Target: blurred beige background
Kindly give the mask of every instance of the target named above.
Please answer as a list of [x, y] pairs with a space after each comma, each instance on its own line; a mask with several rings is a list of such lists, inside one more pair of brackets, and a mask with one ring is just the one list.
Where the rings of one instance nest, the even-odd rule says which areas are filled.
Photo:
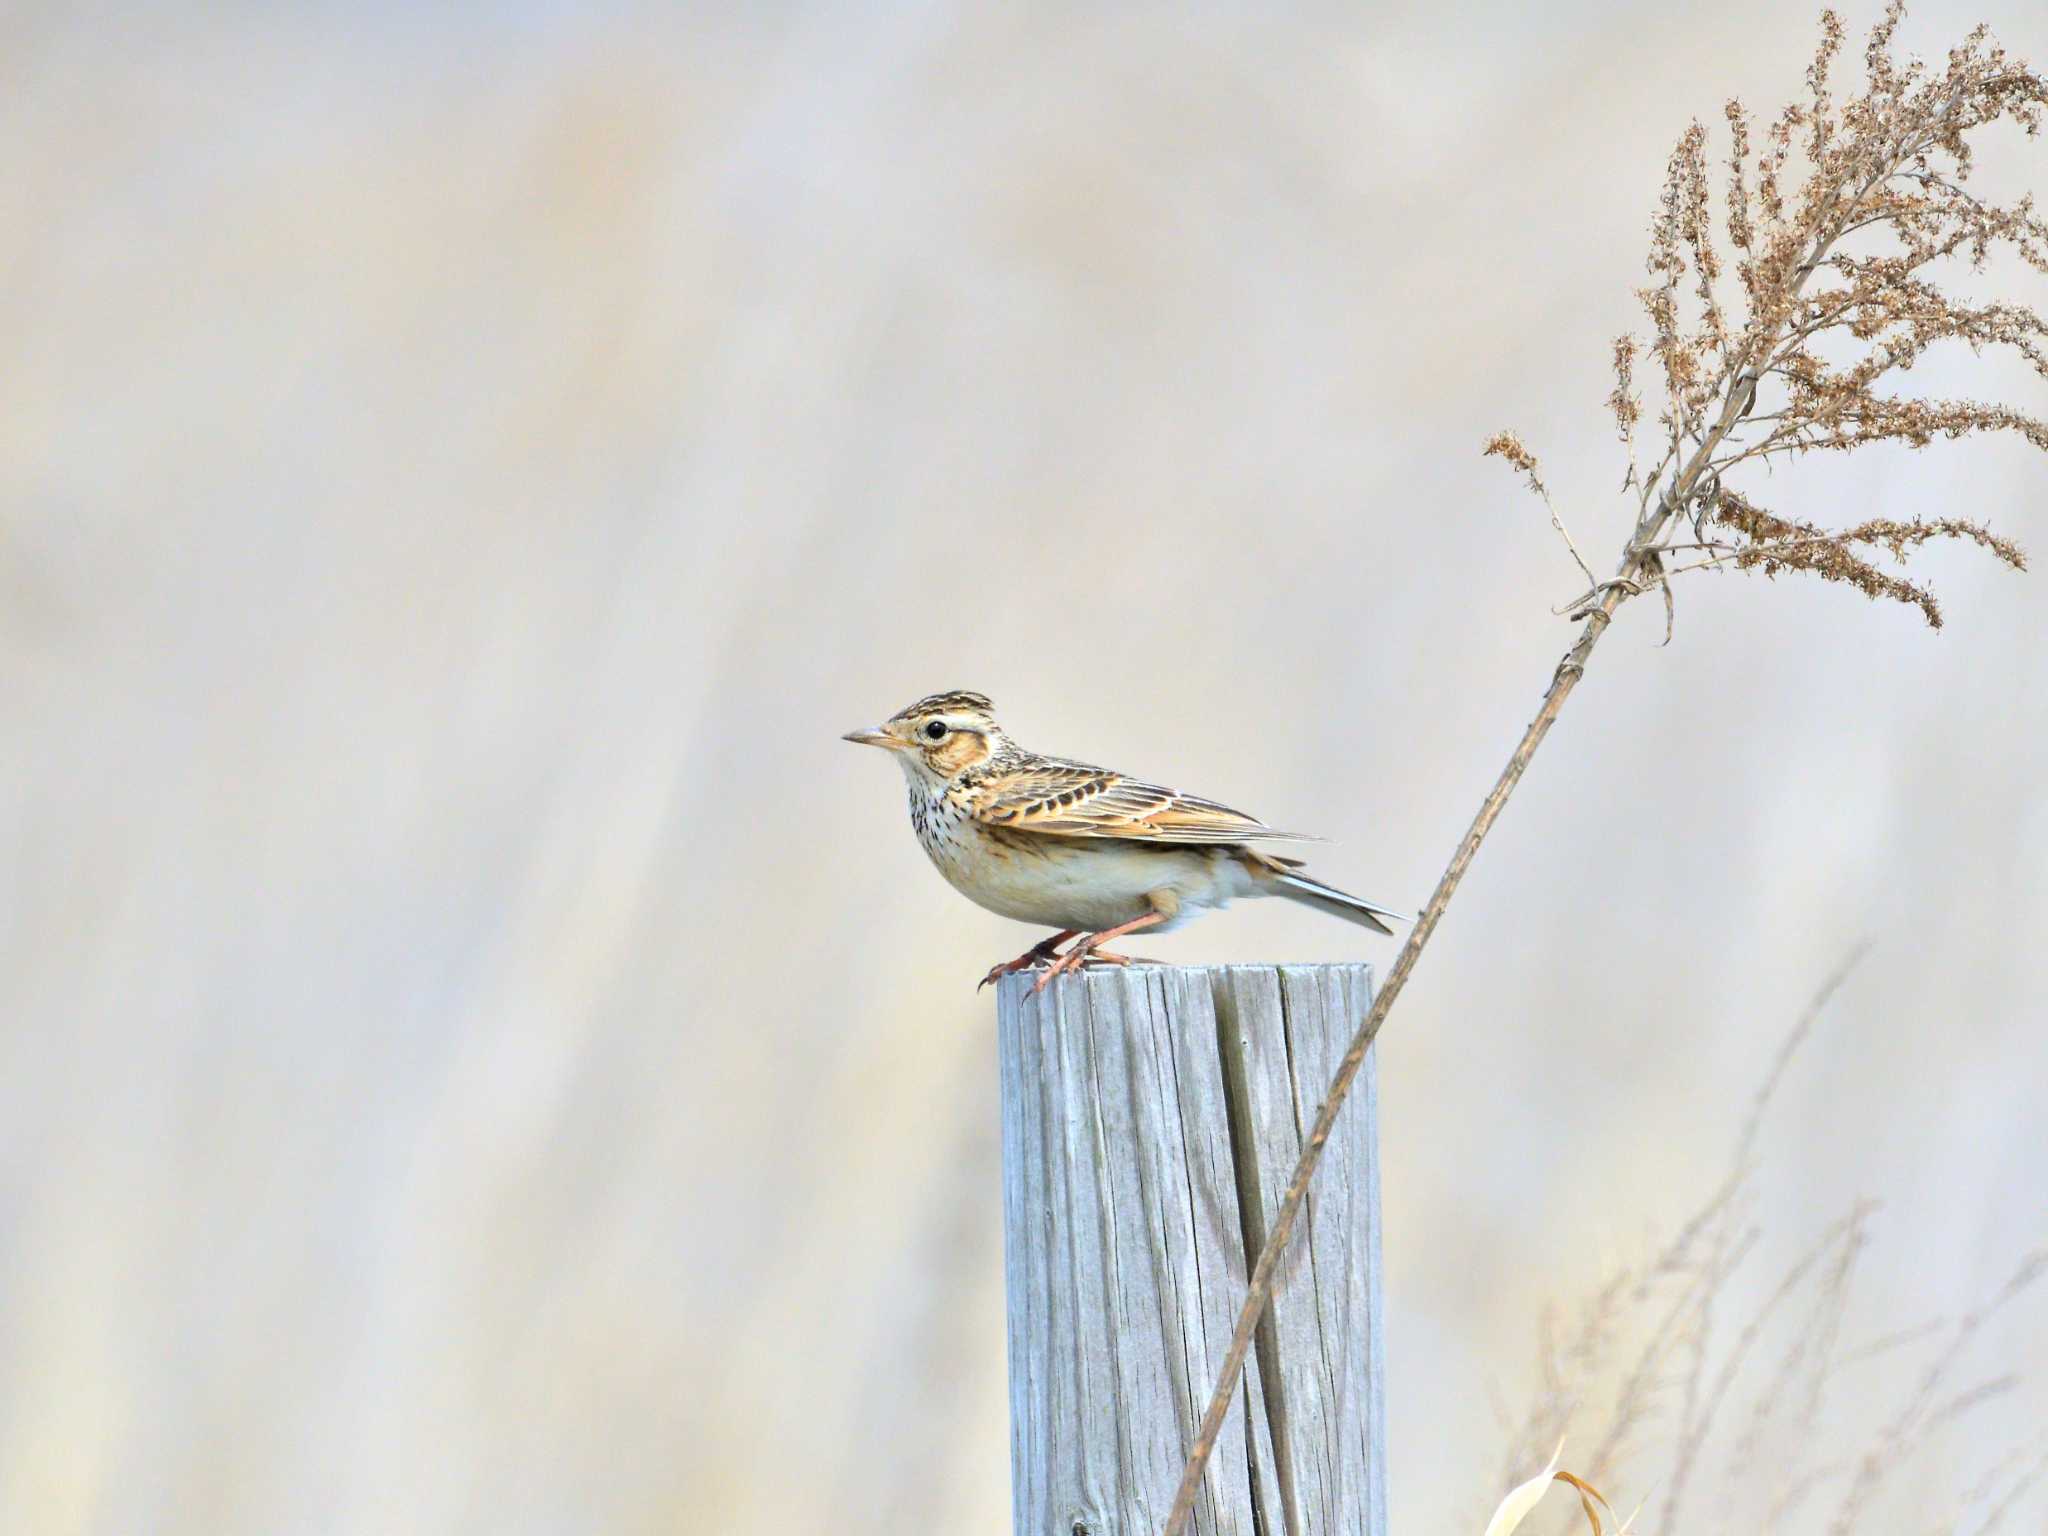
[[[1564, 7], [814, 8], [14, 8], [0, 25], [0, 661], [7, 875], [0, 893], [0, 1529], [9, 1532], [741, 1532], [1008, 1529], [992, 1007], [972, 981], [1032, 936], [947, 892], [911, 840], [894, 770], [836, 738], [937, 687], [983, 688], [1028, 743], [1162, 776], [1335, 839], [1318, 869], [1375, 900], [1418, 906], [1565, 647], [1574, 573], [1537, 508], [1477, 446], [1506, 425], [1536, 448], [1584, 546], [1612, 560], [1621, 462], [1600, 403], [1669, 141], [1733, 90], [1768, 105], [1796, 86], [1813, 34], [1804, 7]], [[1761, 1280], [1860, 1192], [1886, 1201], [1850, 1322], [1861, 1335], [1967, 1308], [2046, 1235], [2048, 580], [1945, 555], [1928, 562], [1951, 627], [1790, 580], [1694, 579], [1669, 650], [1648, 604], [1617, 629], [1488, 848], [1383, 1040], [1395, 1529], [1463, 1529], [1498, 1489], [1501, 1401], [1531, 1390], [1537, 1317], [1679, 1222], [1716, 1182], [1746, 1097], [1806, 995], [1857, 937], [1874, 944], [1794, 1073], [1764, 1142]], [[1773, 484], [1772, 504], [1825, 516], [1967, 507], [2048, 558], [2047, 465], [1994, 444], [1828, 465]], [[1146, 945], [1168, 960], [1391, 957], [1391, 945], [1272, 903]], [[1981, 15], [2021, 52], [2048, 53], [2037, 7], [1921, 4], [1906, 41], [1936, 54]], [[2048, 1306], [2002, 1315], [1977, 1365], [2045, 1374]], [[2034, 1381], [1976, 1420], [1985, 1457], [2037, 1434], [2048, 1397]], [[2039, 382], [1947, 357], [1923, 376], [2048, 408]], [[2048, 155], [1999, 152], [1986, 167], [2048, 189]], [[1650, 1455], [1616, 1493], [1654, 1494]]]

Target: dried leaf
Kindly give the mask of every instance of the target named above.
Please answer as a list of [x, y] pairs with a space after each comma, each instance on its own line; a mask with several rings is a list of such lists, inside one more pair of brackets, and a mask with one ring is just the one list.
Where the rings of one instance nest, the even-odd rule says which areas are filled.
[[1510, 1536], [1540, 1501], [1553, 1481], [1563, 1447], [1562, 1441], [1548, 1464], [1538, 1475], [1513, 1488], [1501, 1502], [1487, 1526], [1485, 1536]]
[[1542, 1473], [1515, 1487], [1501, 1502], [1487, 1526], [1485, 1536], [1510, 1536], [1533, 1510], [1553, 1483], [1564, 1483], [1576, 1491], [1593, 1536], [1605, 1536], [1600, 1511], [1605, 1510], [1611, 1519], [1613, 1512], [1606, 1499], [1588, 1483], [1571, 1472], [1558, 1469], [1563, 1447], [1562, 1441]]

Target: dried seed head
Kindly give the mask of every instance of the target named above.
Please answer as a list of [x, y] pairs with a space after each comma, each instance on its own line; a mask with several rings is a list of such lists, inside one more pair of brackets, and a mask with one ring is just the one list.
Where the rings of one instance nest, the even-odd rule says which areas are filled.
[[1640, 416], [1640, 405], [1634, 393], [1633, 368], [1638, 344], [1633, 336], [1625, 334], [1615, 339], [1612, 358], [1616, 384], [1607, 401], [1614, 415], [1618, 432], [1624, 442], [1632, 442], [1635, 428]]
[[[1891, 0], [1865, 43], [1863, 90], [1841, 101], [1833, 77], [1846, 38], [1839, 16], [1825, 11], [1804, 99], [1782, 109], [1755, 144], [1750, 116], [1736, 100], [1723, 105], [1730, 141], [1720, 232], [1736, 253], [1740, 292], [1723, 296], [1704, 127], [1695, 121], [1675, 145], [1651, 226], [1642, 302], [1665, 391], [1654, 461], [1635, 461], [1634, 339], [1614, 344], [1615, 387], [1607, 402], [1632, 458], [1626, 482], [1640, 499], [1621, 586], [1635, 592], [1702, 565], [1812, 573], [1880, 598], [1910, 603], [1938, 626], [1941, 613], [1928, 591], [1871, 563], [1903, 560], [1935, 538], [1973, 542], [2015, 568], [2024, 565], [2017, 547], [1972, 520], [1872, 521], [1836, 530], [1766, 512], [1727, 484], [1728, 476], [1818, 450], [1849, 451], [1877, 442], [1916, 447], [1984, 433], [2007, 433], [2048, 452], [2048, 421], [1997, 401], [1913, 398], [1896, 392], [1897, 379], [1942, 342], [2006, 351], [2048, 379], [2048, 318], [2025, 304], [1967, 302], [1943, 290], [1942, 274], [2007, 254], [2048, 275], [2048, 226], [2029, 197], [2004, 203], [1968, 187], [1972, 136], [2003, 121], [2037, 135], [2048, 101], [2048, 81], [1998, 48], [1980, 26], [1936, 69], [1892, 52], [1904, 4]], [[1707, 558], [1674, 568], [1663, 562], [1665, 530], [1692, 524]], [[1505, 434], [1488, 445], [1543, 490], [1526, 447]]]
[[1483, 456], [1499, 456], [1508, 462], [1513, 468], [1529, 477], [1540, 487], [1541, 481], [1537, 479], [1538, 461], [1513, 433], [1503, 432], [1497, 434], [1487, 442], [1483, 450]]

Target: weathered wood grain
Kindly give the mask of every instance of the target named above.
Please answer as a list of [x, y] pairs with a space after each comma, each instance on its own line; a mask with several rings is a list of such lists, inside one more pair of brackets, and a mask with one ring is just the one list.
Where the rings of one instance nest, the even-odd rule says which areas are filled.
[[[1015, 1530], [1022, 1536], [1143, 1536], [1160, 1528], [1245, 1289], [1247, 1243], [1255, 1252], [1333, 1069], [1370, 997], [1366, 966], [1134, 967], [1064, 978], [1033, 997], [1028, 976], [1005, 978], [999, 992]], [[1374, 1066], [1369, 1060], [1360, 1090], [1339, 1123], [1273, 1306], [1204, 1484], [1194, 1529], [1223, 1536], [1384, 1536], [1385, 1484]]]

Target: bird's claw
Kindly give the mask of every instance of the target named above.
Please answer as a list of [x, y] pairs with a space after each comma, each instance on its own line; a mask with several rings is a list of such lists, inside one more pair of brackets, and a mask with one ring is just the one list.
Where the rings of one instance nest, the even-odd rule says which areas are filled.
[[1071, 929], [1042, 941], [1015, 959], [992, 967], [977, 986], [978, 991], [1008, 975], [1031, 968], [1036, 965], [1053, 959], [1059, 945], [1076, 936]]
[[[1038, 978], [1031, 990], [1034, 995], [1043, 992], [1054, 978], [1063, 974], [1078, 973], [1084, 966], [1097, 958], [1089, 940], [1082, 940], [1064, 953], [1054, 958], [1043, 975]], [[1120, 963], [1120, 956], [1118, 960], [1104, 963]]]
[[1035, 962], [1036, 956], [1025, 956], [1018, 959], [993, 966], [977, 985], [977, 991], [997, 982], [1003, 977], [1027, 968]]
[[1046, 969], [1031, 988], [1033, 995], [1042, 992], [1055, 976], [1075, 973], [1090, 965], [1126, 966], [1132, 963], [1131, 957], [1096, 948], [1092, 937], [1081, 937], [1065, 954], [1057, 953], [1058, 946], [1076, 935], [1068, 931], [1045, 941], [1013, 960], [992, 967], [977, 986], [977, 991], [1012, 974], [1044, 965]]

